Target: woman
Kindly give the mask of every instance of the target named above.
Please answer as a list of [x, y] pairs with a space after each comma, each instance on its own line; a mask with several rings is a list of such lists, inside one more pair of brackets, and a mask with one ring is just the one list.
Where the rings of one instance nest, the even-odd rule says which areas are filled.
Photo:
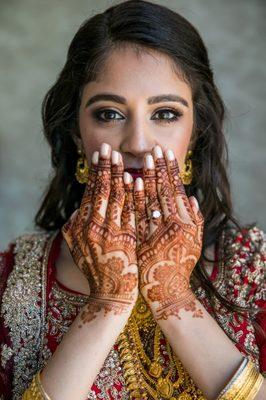
[[241, 226], [233, 216], [230, 189], [226, 169], [226, 145], [223, 132], [225, 108], [214, 81], [206, 49], [196, 29], [183, 17], [167, 8], [147, 1], [131, 0], [114, 6], [84, 22], [70, 44], [66, 63], [56, 82], [48, 92], [43, 102], [44, 133], [51, 147], [54, 175], [35, 219], [39, 231], [18, 237], [1, 255], [1, 372], [0, 377], [1, 399], [176, 399], [265, 399], [266, 348], [265, 245], [263, 232], [256, 226]]

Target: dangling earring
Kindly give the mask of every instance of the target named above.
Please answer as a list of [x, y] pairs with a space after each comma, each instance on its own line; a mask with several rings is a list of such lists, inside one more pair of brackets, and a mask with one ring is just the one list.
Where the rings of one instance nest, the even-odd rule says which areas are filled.
[[88, 182], [88, 177], [89, 169], [86, 157], [83, 155], [81, 150], [78, 150], [78, 153], [80, 156], [77, 162], [75, 175], [77, 180], [80, 184], [83, 184]]
[[184, 185], [188, 185], [191, 183], [192, 179], [193, 170], [192, 165], [192, 161], [190, 158], [192, 155], [192, 151], [190, 150], [189, 149], [185, 163], [185, 167], [184, 169], [181, 173], [181, 178]]

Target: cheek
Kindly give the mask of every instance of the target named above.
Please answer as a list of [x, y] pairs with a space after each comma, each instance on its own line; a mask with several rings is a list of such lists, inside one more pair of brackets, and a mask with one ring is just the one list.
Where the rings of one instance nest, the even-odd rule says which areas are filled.
[[79, 128], [83, 146], [86, 155], [87, 161], [91, 162], [92, 155], [94, 151], [99, 150], [100, 146], [100, 143], [99, 136], [94, 133], [92, 128], [85, 113], [84, 114], [80, 113], [79, 118]]
[[162, 148], [166, 150], [167, 148], [171, 149], [174, 153], [180, 167], [184, 164], [189, 147], [190, 142], [192, 135], [193, 124], [189, 120], [182, 123], [178, 124], [171, 135], [165, 135], [161, 140], [159, 144]]
[[102, 143], [107, 143], [111, 146], [113, 150], [118, 149], [118, 145], [116, 144], [116, 140], [113, 135], [110, 134], [110, 132], [106, 132], [109, 130], [102, 130], [98, 128], [96, 131], [92, 124], [88, 121], [88, 117], [84, 114], [79, 116], [79, 128], [82, 141], [86, 156], [88, 161], [91, 162], [92, 155], [94, 151], [99, 151]]

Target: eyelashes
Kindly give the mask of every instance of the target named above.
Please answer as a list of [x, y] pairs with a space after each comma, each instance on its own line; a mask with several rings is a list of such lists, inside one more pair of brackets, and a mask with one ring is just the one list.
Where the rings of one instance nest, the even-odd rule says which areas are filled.
[[[105, 109], [97, 110], [92, 113], [93, 118], [96, 122], [105, 124], [108, 123], [116, 123], [117, 121], [125, 119], [124, 117], [120, 118], [110, 118], [110, 115], [112, 115], [117, 114], [121, 116], [122, 115], [115, 110], [106, 108]], [[180, 111], [175, 109], [168, 108], [164, 108], [164, 109], [157, 110], [154, 115], [158, 114], [160, 115], [164, 115], [168, 113], [173, 114], [173, 117], [169, 118], [153, 118], [151, 119], [156, 120], [163, 123], [171, 123], [176, 121], [180, 119], [183, 115], [184, 114]], [[105, 118], [102, 117], [102, 114], [105, 114]], [[106, 118], [107, 114], [109, 117]]]

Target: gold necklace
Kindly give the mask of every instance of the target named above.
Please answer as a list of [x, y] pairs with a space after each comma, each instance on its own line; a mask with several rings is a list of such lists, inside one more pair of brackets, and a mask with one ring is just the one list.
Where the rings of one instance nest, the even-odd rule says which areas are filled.
[[[164, 338], [169, 359], [169, 363], [168, 368], [163, 365], [164, 361], [160, 351], [160, 342], [163, 335], [158, 324], [155, 321], [143, 297], [139, 294], [137, 302], [124, 329], [119, 336], [118, 341], [118, 349], [124, 372], [124, 377], [131, 399], [139, 399], [146, 400], [151, 399], [188, 400], [194, 399], [201, 400], [205, 400], [201, 392], [196, 386], [178, 358], [174, 354], [166, 338]], [[140, 331], [149, 338], [150, 333], [154, 331], [153, 350], [153, 356], [152, 361], [148, 356], [145, 351], [141, 340]], [[178, 378], [173, 381], [177, 371]], [[168, 369], [167, 373], [163, 377], [163, 372]], [[178, 393], [176, 398], [174, 391]]]

